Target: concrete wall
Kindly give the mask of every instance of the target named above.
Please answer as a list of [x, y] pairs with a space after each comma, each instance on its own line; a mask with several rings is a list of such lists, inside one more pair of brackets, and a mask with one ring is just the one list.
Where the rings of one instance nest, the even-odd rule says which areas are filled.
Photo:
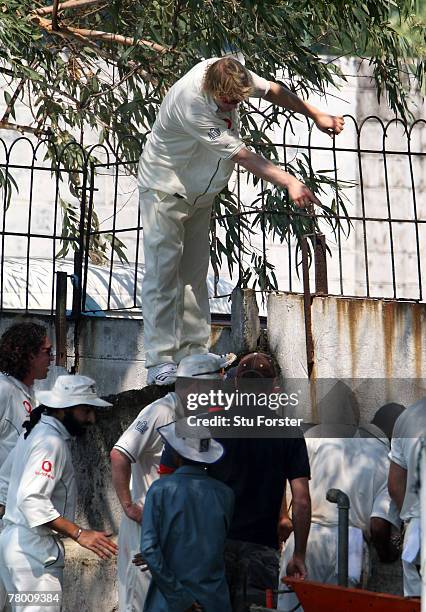
[[[377, 408], [387, 402], [394, 401], [408, 405], [425, 394], [426, 360], [426, 328], [425, 324], [426, 308], [424, 304], [367, 299], [351, 299], [335, 297], [314, 297], [312, 301], [312, 333], [314, 348], [314, 366], [311, 379], [311, 391], [319, 391], [320, 395], [311, 394], [311, 405], [305, 410], [305, 418], [314, 420], [316, 416], [314, 402], [321, 399], [320, 381], [327, 379], [344, 379], [353, 387], [360, 403], [361, 415], [364, 420], [370, 420]], [[284, 379], [307, 379], [307, 369], [303, 301], [303, 295], [278, 293], [270, 295], [268, 305], [268, 333], [270, 348], [278, 359]]]
[[[78, 357], [78, 372], [92, 377], [97, 381], [99, 393], [106, 396], [144, 387], [146, 383], [145, 356], [143, 341], [143, 321], [139, 319], [124, 319], [89, 317], [82, 317], [79, 328]], [[25, 317], [21, 313], [3, 312], [0, 318], [0, 335], [14, 322], [31, 320], [46, 326], [50, 338], [55, 344], [55, 327], [50, 315], [32, 314]], [[230, 352], [235, 344], [242, 342], [236, 337], [231, 338], [231, 329], [229, 325], [212, 325], [210, 340], [210, 349], [219, 354]], [[74, 346], [74, 322], [68, 322], [67, 339], [67, 367], [69, 371], [76, 363], [76, 352]], [[47, 381], [36, 382], [36, 388], [50, 388], [59, 373], [63, 371], [51, 366]]]

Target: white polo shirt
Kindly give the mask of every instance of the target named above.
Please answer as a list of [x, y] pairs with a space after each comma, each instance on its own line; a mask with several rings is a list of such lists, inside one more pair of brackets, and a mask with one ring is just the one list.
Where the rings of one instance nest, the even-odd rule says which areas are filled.
[[[212, 58], [199, 63], [174, 84], [164, 98], [151, 132], [148, 137], [139, 162], [138, 179], [140, 189], [153, 189], [182, 196], [191, 204], [202, 205], [211, 202], [214, 195], [218, 193], [226, 186], [234, 168], [232, 158], [244, 145], [239, 135], [240, 123], [238, 109], [229, 112], [221, 112], [212, 98], [203, 92], [202, 88], [205, 72], [208, 66], [221, 58]], [[251, 72], [255, 88], [252, 97], [263, 97], [268, 93], [270, 85], [267, 80]]]
[[153, 482], [159, 478], [158, 470], [164, 443], [156, 429], [175, 420], [175, 412], [180, 402], [179, 398], [176, 393], [172, 392], [147, 406], [141, 411], [133, 422], [118, 440], [114, 447], [128, 457], [131, 462], [132, 480], [131, 484], [132, 500], [144, 503], [147, 491]]
[[399, 520], [396, 506], [392, 503], [387, 490], [387, 481], [389, 466], [388, 452], [390, 446], [382, 440], [375, 438], [318, 438], [322, 426], [315, 426], [305, 433], [311, 471], [310, 487], [312, 508], [312, 522], [324, 525], [338, 525], [338, 512], [337, 505], [326, 501], [326, 494], [329, 488], [340, 489], [349, 496], [350, 502], [349, 521], [351, 526], [361, 529], [366, 537], [370, 537], [370, 517], [380, 517], [399, 527]]
[[76, 486], [70, 446], [72, 438], [63, 424], [54, 417], [43, 415], [26, 440], [21, 434], [13, 453], [13, 457], [8, 460], [0, 471], [1, 491], [8, 479], [8, 489], [6, 501], [6, 510], [3, 521], [6, 525], [13, 524], [33, 529], [41, 535], [51, 535], [51, 529], [42, 525], [61, 516], [74, 522], [76, 499]]
[[415, 404], [407, 408], [398, 418], [395, 423], [389, 456], [390, 460], [407, 471], [407, 478], [406, 491], [401, 512], [401, 519], [406, 521], [412, 518], [418, 518], [420, 515], [420, 504], [417, 483], [418, 474], [417, 472], [421, 437], [426, 435], [426, 398], [423, 398]]
[[32, 388], [28, 387], [23, 383], [12, 376], [0, 373], [0, 468], [16, 444], [19, 437], [23, 430], [22, 425], [25, 420], [28, 420], [30, 412], [35, 405], [35, 400]]

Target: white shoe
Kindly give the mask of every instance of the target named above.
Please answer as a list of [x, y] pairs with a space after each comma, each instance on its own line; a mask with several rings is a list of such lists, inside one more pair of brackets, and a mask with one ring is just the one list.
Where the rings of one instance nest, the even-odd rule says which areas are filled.
[[171, 362], [161, 364], [148, 368], [147, 383], [149, 385], [155, 384], [156, 385], [162, 386], [174, 384], [176, 381], [176, 377], [177, 365]]

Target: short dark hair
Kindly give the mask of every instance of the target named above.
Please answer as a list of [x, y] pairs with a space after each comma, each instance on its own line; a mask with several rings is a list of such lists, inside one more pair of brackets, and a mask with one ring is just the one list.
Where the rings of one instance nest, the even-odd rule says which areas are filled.
[[25, 378], [29, 371], [30, 367], [30, 359], [39, 352], [47, 335], [47, 329], [43, 325], [27, 322], [14, 324], [5, 331], [0, 339], [0, 371], [6, 374], [11, 375], [21, 381]]

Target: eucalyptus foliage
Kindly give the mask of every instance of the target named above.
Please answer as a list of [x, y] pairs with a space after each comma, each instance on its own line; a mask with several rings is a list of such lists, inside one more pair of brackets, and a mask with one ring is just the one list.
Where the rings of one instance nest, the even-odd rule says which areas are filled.
[[[278, 70], [285, 68], [289, 86], [300, 95], [308, 95], [311, 91], [322, 92], [331, 84], [338, 84], [342, 76], [334, 63], [323, 61], [317, 54], [325, 48], [364, 59], [370, 63], [379, 98], [386, 96], [390, 106], [400, 117], [409, 118], [407, 99], [411, 74], [422, 87], [425, 63], [415, 58], [416, 46], [404, 33], [395, 31], [398, 23], [414, 13], [416, 0], [265, 0], [258, 2], [247, 0], [145, 0], [79, 0], [57, 1], [3, 0], [0, 4], [0, 71], [5, 78], [4, 93], [6, 110], [0, 121], [0, 128], [31, 132], [39, 138], [50, 138], [48, 153], [53, 158], [61, 151], [68, 168], [77, 170], [68, 174], [72, 193], [81, 193], [81, 155], [69, 144], [80, 133], [80, 144], [84, 145], [84, 133], [91, 127], [99, 136], [99, 142], [115, 151], [119, 148], [121, 158], [134, 170], [144, 137], [154, 122], [159, 103], [169, 87], [201, 58], [222, 55], [227, 48], [238, 49], [245, 57], [247, 66], [266, 78], [275, 79]], [[227, 258], [231, 271], [237, 262], [237, 243], [243, 234], [247, 239], [258, 229], [274, 232], [280, 240], [312, 232], [318, 222], [310, 216], [289, 215], [293, 204], [277, 189], [266, 186], [261, 195], [268, 215], [226, 216], [219, 221], [226, 230], [225, 238], [214, 235], [214, 265]], [[264, 126], [254, 122], [249, 104], [242, 115], [243, 136], [250, 145], [271, 159], [278, 160], [277, 151], [262, 129], [281, 123], [286, 113], [270, 106], [263, 114]], [[274, 285], [273, 272], [257, 254], [248, 252], [254, 277], [250, 280], [250, 265], [242, 270], [243, 282], [256, 282], [263, 288]], [[325, 174], [314, 176], [307, 157], [286, 166], [309, 185], [319, 195], [332, 180]], [[237, 211], [234, 195], [226, 191], [217, 198], [215, 212], [225, 214]], [[24, 125], [16, 113], [15, 102], [25, 95], [31, 102], [32, 122]], [[61, 200], [67, 234], [77, 231], [78, 218], [70, 203]], [[339, 195], [337, 201], [324, 207], [322, 212], [332, 228], [336, 230], [335, 206], [344, 212], [343, 202]], [[92, 247], [104, 260], [108, 245], [99, 238]], [[122, 243], [114, 242], [121, 258], [125, 258]], [[98, 222], [93, 215], [92, 225]], [[65, 243], [61, 255], [67, 251]]]

